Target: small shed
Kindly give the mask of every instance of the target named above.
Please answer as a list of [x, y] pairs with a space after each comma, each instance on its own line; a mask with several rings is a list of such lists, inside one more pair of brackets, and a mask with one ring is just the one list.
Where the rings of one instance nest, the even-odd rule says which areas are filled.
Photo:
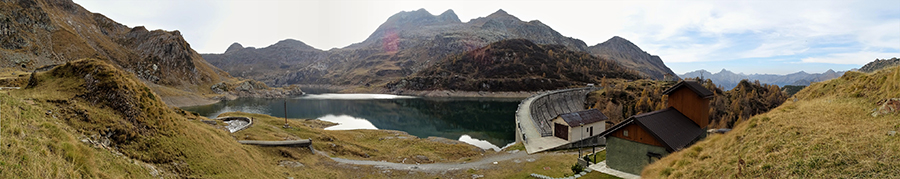
[[586, 138], [597, 135], [602, 131], [605, 130], [605, 122], [609, 119], [597, 109], [591, 109], [587, 110], [562, 114], [550, 121], [553, 123], [552, 128], [555, 137], [561, 138], [570, 142], [574, 142]]

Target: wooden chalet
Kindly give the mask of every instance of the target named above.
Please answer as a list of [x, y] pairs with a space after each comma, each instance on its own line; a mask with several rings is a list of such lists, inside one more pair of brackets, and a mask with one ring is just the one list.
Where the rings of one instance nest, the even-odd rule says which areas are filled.
[[705, 137], [705, 133], [708, 123], [709, 99], [713, 97], [714, 93], [708, 90], [696, 81], [682, 81], [667, 90], [662, 94], [668, 95], [668, 104], [666, 109], [635, 115], [599, 134], [606, 137], [607, 151], [607, 164], [610, 168], [630, 173], [639, 174], [644, 166], [655, 161], [672, 152], [680, 150]]

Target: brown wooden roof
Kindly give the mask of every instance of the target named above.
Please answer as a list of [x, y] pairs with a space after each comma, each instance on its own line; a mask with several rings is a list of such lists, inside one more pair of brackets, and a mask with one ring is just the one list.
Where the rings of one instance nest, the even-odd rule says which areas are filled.
[[626, 120], [599, 134], [603, 136], [611, 134], [629, 124], [635, 123], [647, 131], [670, 151], [676, 151], [686, 147], [699, 137], [704, 131], [696, 124], [692, 120], [685, 116], [675, 108], [670, 107], [666, 109], [641, 114], [630, 117]]
[[558, 115], [570, 126], [580, 126], [580, 124], [588, 124], [601, 121], [609, 119], [603, 114], [599, 110], [595, 108], [596, 109], [592, 109], [581, 111], [575, 112], [562, 114]]
[[696, 93], [699, 96], [703, 98], [710, 98], [714, 96], [714, 92], [710, 91], [704, 87], [696, 81], [693, 81], [685, 80], [678, 83], [672, 87], [663, 92], [664, 95], [668, 95], [678, 89], [682, 87], [686, 87], [690, 89]]

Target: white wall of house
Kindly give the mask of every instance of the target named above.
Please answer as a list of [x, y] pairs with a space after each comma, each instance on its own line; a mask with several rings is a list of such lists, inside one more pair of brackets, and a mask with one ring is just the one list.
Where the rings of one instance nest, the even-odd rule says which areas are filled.
[[[586, 124], [583, 126], [577, 126], [573, 127], [569, 126], [568, 135], [569, 133], [569, 142], [572, 142], [580, 140], [584, 138], [588, 138], [588, 137], [597, 135], [605, 130], [605, 121], [599, 121], [594, 123]], [[553, 118], [552, 123], [557, 123], [568, 126], [568, 125], [562, 118], [558, 117], [554, 119]], [[593, 134], [592, 136], [589, 130], [593, 126]], [[552, 125], [552, 130], [555, 131], [555, 125]]]
[[583, 125], [585, 126], [580, 126], [570, 127], [569, 136], [570, 142], [581, 140], [581, 139], [590, 137], [590, 131], [587, 130], [593, 127], [593, 135], [597, 135], [605, 130], [605, 125], [604, 121], [599, 121], [594, 123], [588, 124]]

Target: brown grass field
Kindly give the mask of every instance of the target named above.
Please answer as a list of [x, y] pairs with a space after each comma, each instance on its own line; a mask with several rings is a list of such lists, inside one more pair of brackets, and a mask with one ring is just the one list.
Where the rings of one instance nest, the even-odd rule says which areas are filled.
[[745, 121], [741, 121], [731, 132], [721, 135], [712, 135], [690, 147], [674, 153], [646, 167], [642, 173], [643, 177], [652, 178], [895, 178], [900, 176], [900, 136], [888, 135], [889, 131], [900, 131], [900, 115], [896, 114], [883, 115], [876, 117], [870, 115], [876, 107], [875, 102], [882, 99], [900, 97], [900, 67], [894, 67], [870, 74], [855, 72], [848, 72], [843, 77], [823, 82], [815, 83], [801, 91], [791, 99], [772, 111], [755, 116]]

